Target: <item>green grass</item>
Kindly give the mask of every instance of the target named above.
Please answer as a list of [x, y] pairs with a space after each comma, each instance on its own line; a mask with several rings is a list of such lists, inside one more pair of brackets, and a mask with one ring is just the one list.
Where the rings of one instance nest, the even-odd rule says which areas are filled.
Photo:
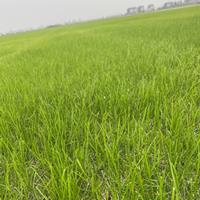
[[0, 199], [5, 200], [19, 199], [30, 200], [119, 200], [189, 200], [200, 199], [200, 22], [200, 6], [163, 12], [92, 22], [66, 27], [61, 27], [3, 37], [0, 37]]

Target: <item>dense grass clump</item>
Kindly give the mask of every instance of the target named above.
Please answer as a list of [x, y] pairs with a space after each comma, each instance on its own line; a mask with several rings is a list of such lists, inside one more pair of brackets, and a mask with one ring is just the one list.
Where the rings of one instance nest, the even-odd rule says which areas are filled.
[[3, 37], [0, 37], [0, 199], [20, 199], [29, 200], [34, 199], [71, 200], [88, 199], [109, 200], [130, 200], [159, 200], [200, 199], [200, 44], [200, 6], [182, 9], [130, 17], [125, 17], [33, 32]]

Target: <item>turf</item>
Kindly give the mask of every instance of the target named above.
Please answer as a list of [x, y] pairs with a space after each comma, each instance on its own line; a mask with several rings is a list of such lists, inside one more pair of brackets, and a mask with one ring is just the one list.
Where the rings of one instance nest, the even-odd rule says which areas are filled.
[[181, 200], [200, 199], [200, 22], [200, 6], [162, 12], [110, 19], [13, 35], [0, 37], [0, 199], [45, 200], [49, 199], [56, 200], [152, 200]]

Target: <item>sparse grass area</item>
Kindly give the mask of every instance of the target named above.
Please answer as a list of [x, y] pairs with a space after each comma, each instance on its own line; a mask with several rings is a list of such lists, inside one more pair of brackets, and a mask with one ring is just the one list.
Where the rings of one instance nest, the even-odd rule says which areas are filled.
[[181, 200], [200, 199], [200, 23], [200, 7], [192, 7], [183, 9], [131, 17], [127, 17], [83, 24], [9, 36], [0, 38], [0, 199], [51, 200], [118, 200]]

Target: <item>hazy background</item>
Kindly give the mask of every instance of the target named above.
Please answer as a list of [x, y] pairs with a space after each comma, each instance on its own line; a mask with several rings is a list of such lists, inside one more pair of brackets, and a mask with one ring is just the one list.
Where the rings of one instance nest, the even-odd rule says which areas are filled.
[[15, 31], [19, 31], [26, 30], [59, 23], [71, 22], [75, 20], [85, 20], [92, 19], [114, 15], [123, 14], [125, 13], [127, 8], [133, 6], [141, 5], [145, 5], [153, 3], [157, 6], [159, 6], [167, 0], [0, 0], [0, 33], [5, 33]]

